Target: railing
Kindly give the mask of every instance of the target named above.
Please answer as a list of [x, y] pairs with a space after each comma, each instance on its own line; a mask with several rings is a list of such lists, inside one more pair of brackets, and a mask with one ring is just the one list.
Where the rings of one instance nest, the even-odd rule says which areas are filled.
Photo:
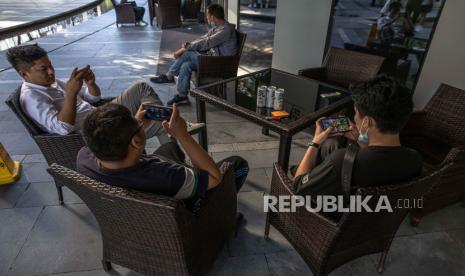
[[33, 21], [18, 25], [0, 29], [0, 40], [2, 40], [17, 36], [22, 34], [42, 28], [56, 23], [62, 21], [93, 8], [101, 4], [105, 0], [97, 0], [83, 6], [52, 16]]

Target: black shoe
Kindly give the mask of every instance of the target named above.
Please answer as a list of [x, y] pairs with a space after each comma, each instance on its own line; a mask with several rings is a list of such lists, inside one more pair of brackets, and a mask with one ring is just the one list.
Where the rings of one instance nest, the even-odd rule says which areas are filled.
[[167, 104], [168, 106], [172, 106], [173, 104], [174, 103], [179, 104], [184, 103], [188, 103], [189, 101], [187, 96], [184, 97], [179, 95], [174, 96], [169, 102], [168, 100]]
[[161, 84], [162, 83], [174, 83], [174, 78], [170, 80], [166, 75], [167, 74], [162, 74], [160, 75], [155, 77], [151, 77], [150, 80], [152, 82]]

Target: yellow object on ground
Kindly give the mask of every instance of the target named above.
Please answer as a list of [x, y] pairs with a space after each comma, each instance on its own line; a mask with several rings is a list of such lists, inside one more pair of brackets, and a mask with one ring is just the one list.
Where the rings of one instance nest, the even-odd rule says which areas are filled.
[[18, 180], [20, 176], [20, 163], [17, 161], [12, 160], [8, 153], [1, 143], [0, 144], [0, 185], [13, 183], [14, 182]]

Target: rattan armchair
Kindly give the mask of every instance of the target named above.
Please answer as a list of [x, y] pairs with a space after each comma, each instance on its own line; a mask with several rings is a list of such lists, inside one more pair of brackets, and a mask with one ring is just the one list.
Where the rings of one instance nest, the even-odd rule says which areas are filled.
[[[361, 196], [372, 195], [373, 197], [368, 204], [374, 211], [378, 197], [386, 194], [394, 212], [360, 212], [344, 213], [338, 221], [316, 212], [308, 212], [304, 206], [296, 208], [296, 212], [268, 212], [264, 237], [268, 237], [270, 224], [276, 228], [293, 246], [302, 257], [315, 275], [326, 275], [338, 267], [360, 256], [381, 252], [378, 268], [379, 273], [384, 270], [384, 263], [392, 241], [400, 224], [401, 224], [410, 209], [395, 208], [398, 199], [408, 200], [417, 199], [427, 192], [439, 179], [447, 167], [440, 170], [407, 183], [387, 186], [362, 188], [354, 190], [352, 194]], [[293, 196], [292, 182], [281, 168], [276, 164], [274, 168], [270, 196]]]
[[203, 275], [207, 273], [218, 254], [229, 239], [233, 236], [236, 223], [236, 216], [237, 200], [232, 168], [228, 169], [221, 184], [213, 190], [208, 192], [207, 196], [198, 212], [194, 214], [185, 208], [183, 201], [168, 197], [125, 189], [101, 183], [59, 165], [54, 164], [47, 170], [55, 179], [68, 187], [82, 199], [97, 219], [101, 230], [103, 245], [103, 266], [106, 271], [111, 270], [111, 263], [117, 264], [147, 275]]
[[337, 89], [344, 91], [348, 89], [350, 84], [366, 81], [376, 76], [378, 73], [383, 63], [384, 58], [379, 56], [358, 52], [337, 48], [330, 48], [323, 63], [323, 67], [304, 69], [299, 71], [298, 74], [330, 85]]
[[452, 164], [435, 187], [425, 196], [423, 208], [415, 210], [412, 215], [412, 225], [419, 225], [422, 216], [429, 213], [451, 204], [465, 200], [465, 91], [442, 83], [437, 91], [422, 111], [415, 112], [401, 134], [401, 143], [415, 149], [422, 155], [424, 171], [431, 172], [439, 170], [449, 164]]
[[182, 24], [180, 16], [180, 9], [181, 5], [180, 0], [149, 0], [150, 18], [150, 23], [153, 24], [153, 18], [156, 17], [157, 26], [162, 29], [173, 27], [180, 27]]
[[116, 17], [116, 23], [117, 27], [121, 24], [135, 24], [141, 20], [141, 19], [136, 18], [136, 14], [132, 3], [121, 3], [121, 1], [117, 0], [112, 0], [112, 3], [115, 9]]
[[236, 30], [236, 34], [238, 47], [238, 51], [237, 55], [233, 56], [217, 56], [199, 55], [198, 60], [198, 67], [195, 73], [194, 82], [196, 86], [200, 86], [225, 79], [235, 77], [236, 78], [240, 60], [245, 43], [247, 34], [240, 32]]
[[[75, 170], [77, 153], [85, 144], [85, 143], [80, 133], [73, 133], [66, 135], [48, 134], [41, 130], [23, 111], [20, 104], [20, 99], [21, 87], [18, 87], [7, 99], [5, 102], [14, 113], [34, 140], [44, 156], [48, 164], [56, 163]], [[63, 204], [63, 199], [62, 184], [58, 182], [55, 182], [57, 189], [60, 204]], [[99, 105], [111, 100], [110, 98], [106, 98], [94, 105]]]
[[199, 0], [186, 0], [185, 3], [183, 11], [183, 20], [187, 20], [198, 19], [199, 14], [201, 6], [201, 1]]

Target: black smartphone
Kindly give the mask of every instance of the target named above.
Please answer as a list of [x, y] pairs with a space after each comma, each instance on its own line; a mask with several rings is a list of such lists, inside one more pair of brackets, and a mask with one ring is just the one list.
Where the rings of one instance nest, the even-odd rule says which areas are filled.
[[158, 105], [150, 104], [143, 104], [143, 107], [145, 111], [146, 109], [145, 117], [148, 119], [158, 121], [170, 120], [173, 109], [171, 107], [167, 107]]
[[333, 127], [332, 133], [337, 133], [350, 131], [351, 129], [350, 123], [348, 117], [340, 117], [336, 118], [331, 118], [323, 119], [319, 122], [324, 131], [325, 130], [330, 127]]

